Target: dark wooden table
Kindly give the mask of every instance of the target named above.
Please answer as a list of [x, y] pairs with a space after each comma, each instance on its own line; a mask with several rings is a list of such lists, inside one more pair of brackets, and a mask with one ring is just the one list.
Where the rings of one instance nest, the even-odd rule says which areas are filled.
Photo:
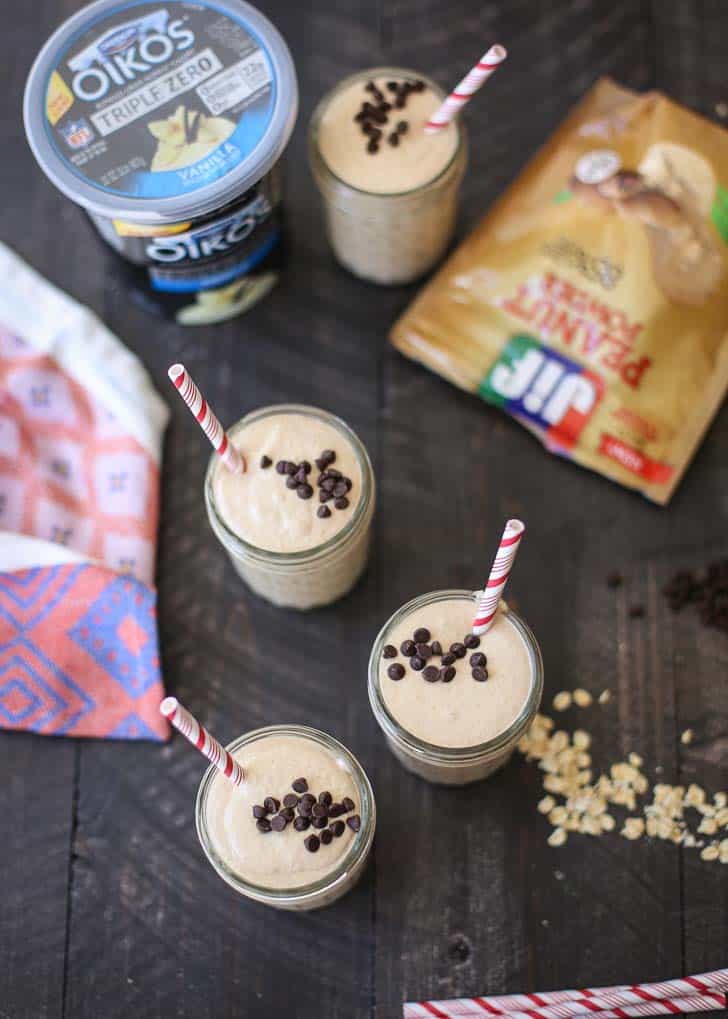
[[[523, 515], [530, 527], [510, 591], [543, 644], [548, 699], [561, 687], [612, 688], [612, 704], [589, 716], [596, 767], [639, 749], [650, 775], [720, 790], [728, 785], [728, 639], [699, 626], [693, 613], [671, 616], [658, 590], [671, 569], [728, 554], [728, 406], [718, 415], [671, 505], [663, 510], [547, 454], [517, 425], [398, 356], [386, 343], [387, 328], [413, 291], [365, 286], [335, 265], [324, 242], [315, 192], [306, 164], [305, 126], [316, 99], [347, 72], [383, 61], [421, 67], [447, 85], [491, 41], [504, 41], [513, 52], [507, 69], [488, 86], [488, 100], [471, 112], [472, 159], [464, 193], [460, 233], [475, 220], [600, 72], [639, 88], [657, 85], [709, 116], [726, 116], [725, 38], [728, 8], [718, 0], [503, 1], [449, 0], [266, 0], [262, 4], [291, 44], [301, 81], [301, 115], [287, 158], [292, 255], [285, 279], [274, 295], [241, 320], [206, 330], [188, 330], [152, 320], [128, 299], [112, 256], [96, 242], [84, 218], [38, 171], [24, 142], [19, 109], [25, 77], [34, 54], [53, 28], [79, 5], [75, 0], [6, 1], [2, 41], [1, 237], [55, 283], [94, 309], [144, 360], [173, 409], [166, 450], [159, 564], [160, 621], [166, 682], [223, 740], [275, 720], [313, 723], [335, 734], [357, 753], [372, 778], [380, 810], [376, 853], [360, 887], [333, 908], [311, 915], [284, 915], [237, 898], [206, 864], [193, 830], [193, 804], [202, 762], [180, 738], [166, 746], [54, 739], [14, 734], [0, 736], [0, 1017], [4, 1019], [150, 1017], [397, 1017], [404, 999], [655, 979], [728, 964], [728, 869], [666, 843], [574, 837], [558, 851], [545, 845], [550, 828], [536, 810], [540, 774], [520, 757], [485, 785], [459, 790], [436, 789], [406, 774], [387, 751], [368, 707], [364, 673], [370, 643], [381, 623], [402, 601], [427, 589], [477, 584], [507, 514]], [[371, 451], [381, 491], [371, 569], [354, 594], [335, 607], [303, 616], [279, 611], [248, 595], [208, 529], [200, 492], [209, 449], [166, 381], [166, 366], [184, 360], [226, 422], [255, 406], [292, 398], [332, 409], [352, 423]], [[603, 579], [616, 565], [628, 580], [615, 596]], [[647, 605], [645, 620], [627, 618], [634, 600]], [[315, 669], [303, 669], [299, 654], [312, 648]], [[686, 726], [697, 734], [688, 748], [678, 738]]]

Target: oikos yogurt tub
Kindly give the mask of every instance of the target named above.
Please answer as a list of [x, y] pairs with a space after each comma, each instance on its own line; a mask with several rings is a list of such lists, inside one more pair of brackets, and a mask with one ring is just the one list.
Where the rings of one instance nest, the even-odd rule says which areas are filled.
[[276, 283], [281, 259], [282, 222], [279, 160], [293, 129], [297, 111], [297, 86], [292, 58], [281, 35], [262, 14], [244, 0], [164, 0], [99, 0], [68, 19], [46, 43], [30, 71], [23, 104], [28, 141], [43, 171], [62, 192], [87, 211], [99, 234], [124, 258], [122, 264], [146, 307], [189, 325], [221, 321], [243, 312]]

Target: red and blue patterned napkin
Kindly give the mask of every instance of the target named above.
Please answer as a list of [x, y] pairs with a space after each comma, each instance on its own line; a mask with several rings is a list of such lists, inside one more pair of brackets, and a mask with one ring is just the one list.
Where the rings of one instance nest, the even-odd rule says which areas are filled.
[[157, 634], [154, 577], [162, 437], [168, 413], [142, 366], [97, 317], [52, 286], [4, 246], [0, 245], [0, 727], [57, 735], [165, 739], [169, 728], [157, 709], [163, 692]]

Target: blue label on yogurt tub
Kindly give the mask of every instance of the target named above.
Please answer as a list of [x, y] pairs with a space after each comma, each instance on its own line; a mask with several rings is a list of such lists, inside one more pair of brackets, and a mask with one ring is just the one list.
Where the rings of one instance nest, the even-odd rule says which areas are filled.
[[137, 198], [165, 198], [192, 193], [218, 180], [240, 165], [260, 143], [271, 125], [276, 97], [276, 82], [271, 59], [263, 43], [241, 17], [212, 4], [174, 0], [158, 3], [141, 0], [111, 7], [83, 27], [60, 49], [48, 78], [45, 93], [45, 128], [57, 155], [74, 174], [107, 193]]

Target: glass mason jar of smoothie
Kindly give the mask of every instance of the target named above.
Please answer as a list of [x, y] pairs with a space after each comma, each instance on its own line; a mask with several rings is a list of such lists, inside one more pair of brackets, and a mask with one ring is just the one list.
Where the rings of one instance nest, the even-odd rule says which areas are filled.
[[368, 689], [371, 707], [393, 753], [408, 770], [435, 784], [462, 785], [486, 778], [507, 762], [522, 735], [526, 732], [539, 707], [543, 688], [543, 664], [538, 644], [525, 622], [502, 603], [492, 627], [479, 638], [471, 633], [478, 593], [465, 590], [443, 590], [422, 595], [405, 604], [387, 621], [375, 641], [369, 663]]
[[208, 520], [240, 576], [255, 593], [276, 605], [303, 610], [328, 604], [344, 596], [358, 580], [367, 563], [375, 501], [375, 481], [367, 451], [355, 433], [340, 419], [324, 410], [303, 405], [287, 404], [261, 408], [249, 414], [228, 430], [228, 438], [240, 451], [247, 463], [244, 474], [230, 474], [216, 453], [210, 458], [204, 489]]
[[254, 730], [233, 741], [227, 749], [245, 770], [245, 782], [236, 788], [213, 765], [208, 768], [200, 784], [195, 808], [196, 828], [204, 853], [220, 877], [244, 896], [282, 910], [310, 910], [330, 905], [354, 886], [364, 870], [373, 841], [376, 823], [375, 801], [369, 780], [355, 757], [333, 737], [307, 726], [279, 725]]
[[321, 100], [313, 115], [309, 135], [309, 160], [322, 199], [328, 238], [337, 260], [357, 276], [381, 284], [404, 284], [422, 276], [442, 257], [454, 231], [459, 188], [467, 162], [467, 144], [463, 125], [455, 121], [435, 135], [424, 135], [423, 125], [444, 99], [444, 93], [432, 80], [403, 68], [378, 67], [349, 76]]

